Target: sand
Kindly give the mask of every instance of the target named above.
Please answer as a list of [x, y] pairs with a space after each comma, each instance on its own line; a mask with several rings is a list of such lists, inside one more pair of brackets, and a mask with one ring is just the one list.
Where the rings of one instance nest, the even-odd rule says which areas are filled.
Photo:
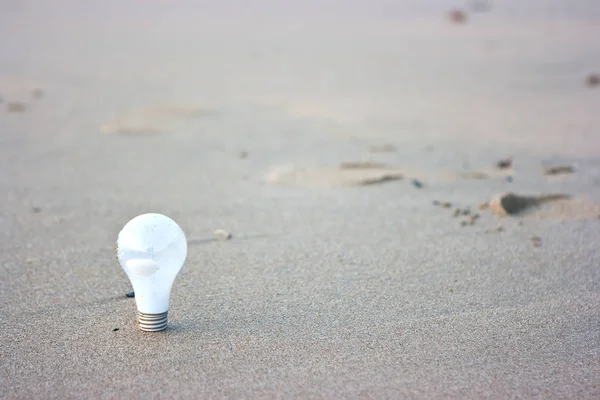
[[[0, 2], [0, 399], [129, 398], [373, 398], [571, 398], [600, 398], [600, 117], [600, 89], [587, 78], [600, 72], [600, 3], [590, 0], [506, 1], [490, 6], [445, 0], [396, 2], [368, 1], [244, 2], [143, 1], [74, 2], [74, 0]], [[117, 233], [129, 219], [146, 212], [162, 212], [177, 221], [188, 236], [189, 256], [173, 288], [167, 331], [146, 334], [137, 329], [135, 300], [124, 295], [132, 288], [113, 256]], [[568, 197], [532, 205], [524, 213], [502, 216], [482, 205], [504, 193], [533, 197], [565, 192]], [[447, 18], [452, 9], [467, 13], [460, 25]], [[546, 175], [547, 167], [572, 166], [572, 172]], [[509, 159], [512, 164], [498, 169], [498, 161]]]

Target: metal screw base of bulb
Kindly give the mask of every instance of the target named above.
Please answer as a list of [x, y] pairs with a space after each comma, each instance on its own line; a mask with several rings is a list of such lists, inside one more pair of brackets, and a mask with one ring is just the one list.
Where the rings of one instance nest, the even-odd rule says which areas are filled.
[[157, 332], [166, 329], [168, 322], [168, 311], [163, 313], [157, 314], [148, 314], [142, 313], [138, 311], [138, 326], [140, 330], [148, 332]]

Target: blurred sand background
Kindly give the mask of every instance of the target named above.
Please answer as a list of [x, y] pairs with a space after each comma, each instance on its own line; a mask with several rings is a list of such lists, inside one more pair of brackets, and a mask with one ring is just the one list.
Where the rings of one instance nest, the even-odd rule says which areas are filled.
[[[223, 1], [216, 5], [193, 0], [28, 1], [0, 0], [0, 398], [586, 398], [600, 398], [600, 87], [588, 84], [589, 74], [600, 73], [600, 2], [593, 0], [492, 1], [489, 10], [459, 1]], [[146, 212], [161, 212], [178, 221], [189, 239], [188, 259], [173, 288], [169, 330], [151, 335], [137, 330], [135, 301], [124, 296], [131, 286], [112, 253], [118, 232], [129, 219]], [[517, 216], [501, 216], [479, 205], [508, 191], [533, 196], [562, 192], [572, 197], [543, 204]], [[572, 166], [571, 173], [545, 176], [544, 167]], [[455, 8], [466, 12], [465, 23], [452, 23], [447, 13]], [[232, 240], [214, 240], [215, 228], [232, 232]], [[511, 157], [513, 165], [498, 169], [497, 162]]]

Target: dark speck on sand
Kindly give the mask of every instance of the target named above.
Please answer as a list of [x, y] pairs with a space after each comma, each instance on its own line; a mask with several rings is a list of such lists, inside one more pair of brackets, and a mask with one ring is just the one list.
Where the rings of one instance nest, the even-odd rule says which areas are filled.
[[413, 185], [417, 188], [423, 188], [423, 183], [417, 179], [413, 179], [412, 182]]

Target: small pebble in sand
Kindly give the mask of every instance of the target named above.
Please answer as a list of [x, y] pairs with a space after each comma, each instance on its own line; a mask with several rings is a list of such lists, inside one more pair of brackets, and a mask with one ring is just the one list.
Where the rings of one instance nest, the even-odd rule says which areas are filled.
[[541, 241], [542, 239], [538, 236], [534, 236], [529, 239], [531, 240], [534, 247], [541, 247]]
[[232, 238], [232, 234], [222, 229], [218, 229], [214, 231], [214, 235], [220, 240], [229, 240]]
[[461, 215], [461, 211], [460, 208], [456, 208], [453, 213], [453, 217], [459, 217]]
[[438, 200], [433, 200], [432, 204], [435, 206], [439, 206], [440, 205], [440, 201]]
[[6, 105], [8, 113], [9, 112], [22, 113], [26, 111], [26, 107], [27, 108], [25, 104], [20, 102], [8, 102]]
[[496, 229], [497, 232], [502, 232], [504, 231], [504, 227], [502, 226], [498, 226]]
[[33, 207], [31, 211], [33, 212], [31, 213], [41, 213], [42, 211], [43, 210], [39, 207]]
[[470, 214], [471, 212], [471, 210], [467, 208], [467, 209], [462, 210], [462, 215], [466, 216]]
[[112, 331], [114, 332], [119, 331], [119, 328], [114, 328]]
[[440, 203], [441, 207], [446, 208], [450, 208], [452, 207], [452, 203], [447, 201], [444, 201]]
[[506, 169], [511, 168], [512, 164], [512, 158], [506, 158], [508, 159], [504, 159], [497, 162], [496, 166], [500, 169]]
[[463, 222], [462, 220], [460, 224], [463, 228], [464, 227], [468, 225], [468, 222], [463, 220]]
[[41, 99], [44, 95], [44, 91], [40, 88], [35, 88], [32, 92], [32, 96], [36, 99]]
[[462, 24], [466, 23], [467, 19], [467, 16], [465, 12], [460, 10], [452, 10], [448, 12], [448, 17], [451, 22], [457, 24]]
[[557, 166], [549, 167], [544, 170], [544, 174], [547, 175], [552, 175], [569, 174], [574, 172], [575, 170], [572, 166], [568, 165], [560, 165], [562, 166]]
[[515, 215], [525, 211], [526, 209], [540, 205], [546, 202], [554, 201], [564, 199], [568, 199], [570, 196], [564, 193], [548, 194], [533, 196], [524, 196], [508, 192], [510, 193], [505, 193], [493, 199], [489, 202], [490, 210], [502, 216]]
[[590, 87], [595, 87], [599, 85], [600, 85], [600, 74], [592, 73], [586, 78], [586, 84]]
[[520, 196], [513, 193], [506, 193], [490, 201], [490, 208], [496, 213], [504, 216], [518, 213], [527, 208], [529, 203], [528, 199], [523, 196]]
[[128, 291], [125, 295], [127, 296], [125, 297], [131, 298], [135, 297], [135, 292], [133, 291], [129, 292]]
[[248, 152], [246, 151], [241, 151], [238, 154], [238, 156], [240, 159], [244, 159], [248, 157]]
[[423, 187], [423, 183], [417, 179], [413, 179], [412, 182], [413, 186], [414, 186], [419, 189]]

